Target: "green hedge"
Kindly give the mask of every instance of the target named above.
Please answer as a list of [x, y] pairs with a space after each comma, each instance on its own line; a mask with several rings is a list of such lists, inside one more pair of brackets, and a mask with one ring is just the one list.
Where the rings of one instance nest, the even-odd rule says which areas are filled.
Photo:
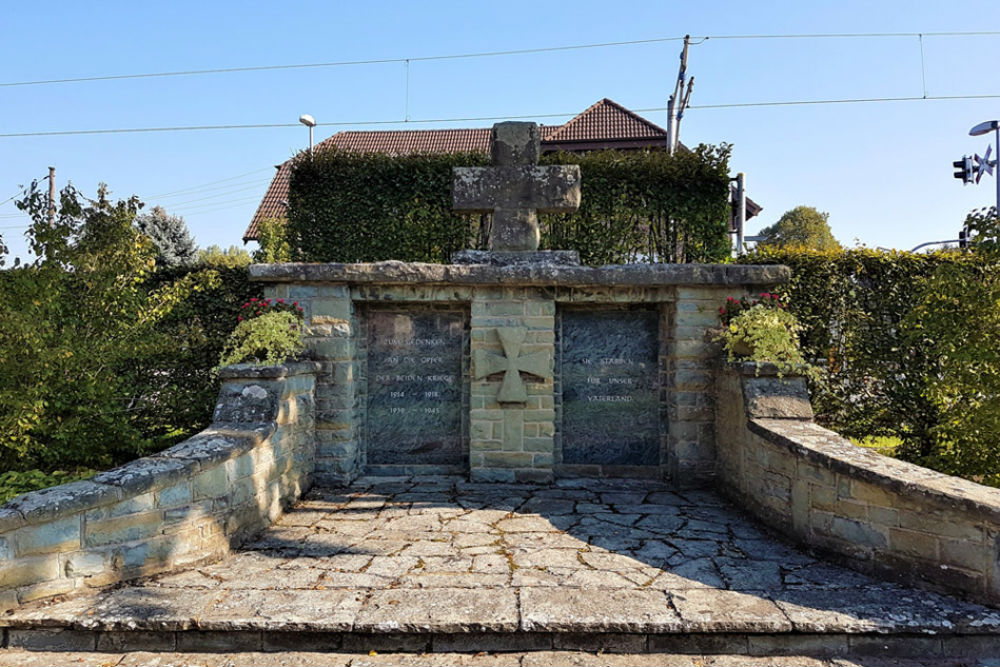
[[[468, 248], [486, 248], [488, 216], [458, 215], [452, 209], [452, 168], [456, 166], [485, 166], [489, 157], [481, 153], [393, 156], [330, 150], [296, 159], [291, 174], [288, 223], [289, 240], [304, 261], [360, 262], [393, 259], [409, 261], [447, 262], [452, 252]], [[721, 261], [729, 255], [727, 228], [729, 183], [728, 168], [729, 146], [704, 146], [672, 156], [664, 152], [644, 151], [631, 152], [601, 151], [583, 155], [560, 153], [543, 156], [542, 164], [580, 164], [582, 175], [582, 206], [575, 214], [541, 216], [542, 248], [579, 250], [583, 263], [594, 265], [635, 261]]]
[[824, 379], [813, 386], [813, 400], [819, 420], [848, 437], [888, 436], [903, 440], [896, 453], [902, 458], [992, 484], [1000, 483], [1000, 432], [976, 434], [969, 429], [968, 408], [979, 405], [983, 424], [1000, 417], [997, 388], [985, 389], [984, 381], [1000, 373], [1000, 364], [989, 362], [996, 357], [996, 338], [983, 337], [982, 331], [997, 332], [1000, 319], [1000, 286], [997, 258], [987, 253], [938, 252], [929, 254], [889, 253], [863, 249], [837, 251], [764, 249], [741, 258], [741, 263], [784, 264], [792, 268], [792, 281], [784, 287], [792, 311], [807, 328], [801, 337], [805, 354], [824, 369]]

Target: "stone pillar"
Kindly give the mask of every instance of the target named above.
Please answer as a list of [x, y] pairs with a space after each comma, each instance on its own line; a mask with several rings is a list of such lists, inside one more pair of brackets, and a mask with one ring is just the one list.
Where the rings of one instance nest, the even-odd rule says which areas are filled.
[[313, 357], [322, 366], [316, 382], [316, 458], [315, 477], [320, 484], [346, 484], [359, 475], [363, 461], [361, 442], [363, 437], [359, 385], [365, 362], [363, 355], [363, 335], [348, 286], [332, 284], [314, 285], [268, 285], [266, 296], [299, 303], [304, 309], [306, 330], [305, 343]]
[[540, 288], [487, 288], [477, 291], [471, 305], [471, 333], [472, 377], [470, 403], [470, 478], [474, 481], [547, 482], [552, 480], [555, 424], [553, 371], [554, 357], [555, 301], [553, 291]]
[[716, 458], [715, 443], [712, 367], [719, 353], [719, 344], [712, 342], [706, 331], [720, 326], [718, 309], [725, 304], [727, 296], [739, 297], [743, 293], [739, 286], [677, 286], [674, 305], [667, 315], [664, 336], [664, 357], [668, 427], [666, 460], [671, 481], [679, 487], [699, 486], [709, 482], [714, 475]]

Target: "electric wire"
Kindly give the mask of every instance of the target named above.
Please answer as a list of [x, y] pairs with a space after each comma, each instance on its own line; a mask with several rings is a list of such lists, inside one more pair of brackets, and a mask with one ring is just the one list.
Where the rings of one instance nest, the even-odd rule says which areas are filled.
[[[834, 104], [963, 100], [1000, 98], [1000, 94], [977, 94], [973, 95], [953, 95], [885, 97], [747, 102], [694, 105], [689, 105], [688, 109], [711, 109]], [[211, 125], [134, 128], [118, 128], [11, 133], [0, 134], [0, 138], [137, 133], [226, 130], [299, 127], [296, 122], [275, 124]], [[552, 118], [574, 116], [579, 112], [445, 118], [398, 120], [356, 121], [331, 121], [317, 124], [317, 126], [344, 127], [423, 124]], [[664, 111], [663, 106], [631, 109], [637, 113], [657, 112]]]
[[609, 42], [483, 52], [403, 58], [389, 58], [309, 63], [222, 68], [114, 75], [7, 82], [0, 83], [0, 87], [9, 87], [132, 79], [186, 76], [198, 75], [315, 68], [420, 62], [531, 54], [538, 53], [600, 48], [677, 41], [683, 40], [683, 36]]
[[[0, 82], [0, 87], [9, 87], [169, 77], [283, 70], [388, 64], [481, 58], [627, 46], [682, 41], [683, 35], [655, 38], [569, 45], [428, 56], [368, 59], [289, 64], [250, 66], [108, 75]], [[927, 37], [952, 37], [999, 36], [1000, 31], [938, 31], [940, 32], [826, 33], [777, 34], [711, 35], [695, 37], [698, 44], [711, 40], [823, 39]]]

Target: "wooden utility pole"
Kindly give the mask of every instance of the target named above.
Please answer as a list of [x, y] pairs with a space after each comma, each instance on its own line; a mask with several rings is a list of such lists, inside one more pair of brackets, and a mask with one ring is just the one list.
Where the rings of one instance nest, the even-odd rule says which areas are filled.
[[50, 227], [54, 227], [54, 221], [56, 209], [55, 200], [56, 191], [55, 184], [55, 168], [50, 165], [48, 180], [49, 180], [48, 201], [48, 214]]
[[[690, 35], [685, 35], [683, 49], [680, 55], [680, 64], [678, 76], [674, 92], [670, 97], [668, 102], [667, 147], [669, 154], [673, 155], [679, 142], [679, 131], [680, 123], [689, 100], [693, 88], [694, 76], [687, 82], [686, 74], [688, 51], [690, 40]], [[685, 82], [688, 86], [685, 92]]]

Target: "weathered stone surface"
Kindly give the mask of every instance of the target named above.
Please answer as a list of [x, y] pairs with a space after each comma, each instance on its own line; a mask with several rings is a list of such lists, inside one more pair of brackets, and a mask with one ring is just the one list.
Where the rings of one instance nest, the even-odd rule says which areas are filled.
[[463, 250], [451, 254], [451, 263], [459, 265], [468, 265], [473, 264], [499, 266], [507, 266], [516, 264], [566, 266], [579, 266], [579, 252], [572, 250], [554, 250], [509, 252], [474, 250]]
[[676, 632], [682, 629], [680, 618], [670, 606], [666, 595], [662, 591], [639, 590], [566, 590], [543, 588], [526, 588], [521, 590], [521, 629], [527, 631], [586, 632]]
[[800, 377], [783, 378], [771, 377], [753, 377], [744, 379], [743, 388], [747, 417], [758, 418], [811, 419], [813, 414], [805, 379]]
[[537, 124], [526, 122], [505, 122], [494, 125], [491, 138], [492, 168], [453, 168], [453, 201], [455, 210], [493, 214], [489, 246], [492, 251], [535, 251], [539, 243], [537, 212], [548, 213], [576, 211], [580, 203], [580, 170], [578, 165], [537, 166], [540, 150], [540, 137]]
[[197, 466], [196, 462], [160, 456], [150, 456], [141, 458], [119, 467], [96, 475], [93, 479], [96, 483], [120, 487], [123, 494], [137, 494], [149, 490], [155, 485], [169, 485], [171, 482], [189, 477]]
[[[286, 648], [293, 632], [315, 633], [317, 646], [345, 650], [455, 650], [481, 640], [481, 650], [524, 650], [541, 647], [629, 650], [746, 651], [748, 632], [759, 650], [780, 653], [847, 645], [847, 634], [879, 632], [889, 641], [914, 637], [989, 638], [1000, 636], [1000, 611], [866, 578], [820, 561], [747, 528], [744, 517], [716, 496], [702, 492], [673, 493], [657, 481], [567, 479], [552, 487], [474, 485], [456, 477], [366, 479], [343, 491], [311, 490], [291, 517], [312, 513], [311, 520], [279, 523], [254, 543], [259, 550], [244, 550], [221, 562], [155, 578], [143, 584], [53, 603], [31, 602], [0, 621], [14, 630], [73, 628], [89, 632], [115, 632], [116, 642], [138, 629], [137, 644], [159, 641], [154, 633], [178, 633], [178, 648], [230, 651], [252, 645], [267, 646], [267, 633], [280, 633]], [[684, 522], [672, 532], [653, 533], [640, 526], [665, 517]], [[584, 503], [590, 511], [580, 515], [560, 505], [548, 514], [545, 502]], [[354, 536], [340, 532], [359, 525]], [[474, 524], [478, 532], [459, 530]]]
[[638, 264], [597, 267], [538, 265], [453, 265], [392, 261], [349, 264], [330, 263], [322, 264], [308, 263], [256, 264], [250, 266], [251, 280], [271, 282], [346, 282], [360, 284], [435, 284], [468, 285], [572, 286], [601, 286], [608, 287], [690, 285], [771, 285], [786, 282], [790, 277], [789, 268], [778, 265], [679, 264]]
[[689, 631], [714, 632], [733, 631], [744, 632], [789, 632], [793, 626], [786, 616], [772, 600], [757, 594], [711, 589], [698, 589], [694, 588], [672, 593], [671, 600], [685, 626]]
[[518, 624], [518, 607], [516, 594], [510, 590], [433, 589], [429, 590], [396, 590], [376, 591], [368, 600], [355, 621], [355, 630], [363, 632], [459, 632], [478, 631], [509, 632], [516, 631]]
[[233, 591], [211, 604], [199, 618], [199, 627], [206, 630], [249, 630], [264, 629], [275, 631], [305, 630], [324, 632], [342, 632], [351, 630], [358, 611], [361, 607], [365, 596], [357, 590], [325, 590], [243, 590]]
[[252, 364], [240, 364], [222, 367], [218, 373], [221, 380], [232, 379], [274, 379], [306, 374], [313, 374], [321, 371], [321, 364], [311, 361], [300, 361], [298, 362], [288, 362], [279, 365], [263, 366]]
[[116, 502], [120, 496], [117, 488], [91, 481], [79, 481], [24, 494], [13, 499], [4, 507], [19, 513], [27, 524], [36, 524], [65, 517], [77, 512]]

